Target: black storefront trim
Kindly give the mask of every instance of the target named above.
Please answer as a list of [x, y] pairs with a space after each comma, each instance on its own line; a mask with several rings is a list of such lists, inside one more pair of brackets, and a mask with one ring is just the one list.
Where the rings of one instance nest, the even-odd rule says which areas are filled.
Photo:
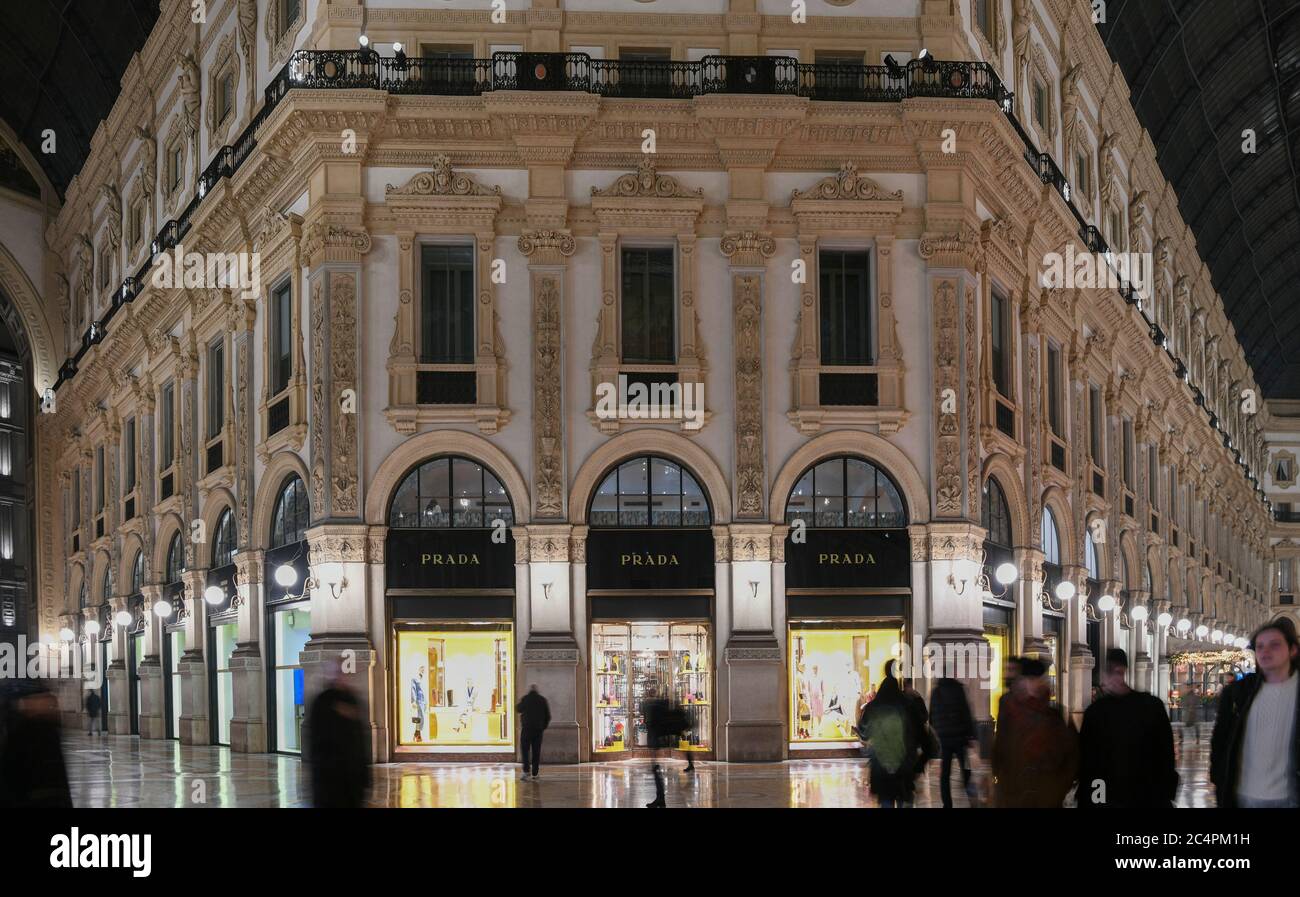
[[787, 617], [791, 620], [806, 618], [894, 618], [906, 622], [909, 595], [903, 594], [886, 595], [787, 595]]
[[712, 595], [685, 595], [679, 596], [642, 595], [621, 597], [597, 596], [590, 598], [590, 621], [642, 621], [711, 620]]
[[405, 595], [397, 596], [389, 595], [391, 621], [481, 620], [514, 620], [514, 595], [494, 596], [429, 595], [419, 596]]

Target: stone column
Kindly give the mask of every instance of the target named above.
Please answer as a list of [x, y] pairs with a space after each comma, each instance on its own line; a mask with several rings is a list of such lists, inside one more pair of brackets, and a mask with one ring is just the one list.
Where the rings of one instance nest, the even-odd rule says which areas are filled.
[[233, 600], [237, 615], [236, 645], [230, 663], [234, 696], [231, 722], [230, 747], [234, 752], [265, 752], [267, 748], [265, 713], [266, 695], [266, 681], [263, 669], [261, 642], [261, 626], [264, 597], [263, 587], [265, 552], [258, 550], [248, 550], [236, 553], [236, 594]]
[[[1151, 692], [1167, 704], [1169, 697], [1169, 685], [1170, 665], [1168, 659], [1168, 629], [1156, 623], [1154, 634], [1154, 648], [1158, 661], [1153, 668], [1157, 677]], [[1157, 619], [1162, 612], [1171, 612], [1172, 603], [1163, 599], [1155, 602], [1155, 607], [1152, 613], [1152, 618]]]
[[156, 583], [142, 586], [144, 601], [143, 612], [146, 623], [144, 656], [138, 660], [138, 674], [140, 681], [139, 733], [142, 738], [162, 739], [166, 737], [165, 721], [166, 707], [162, 665], [161, 622], [153, 610], [154, 604], [162, 598], [162, 587]]
[[1130, 623], [1130, 636], [1132, 643], [1130, 650], [1130, 661], [1132, 672], [1132, 685], [1136, 690], [1151, 691], [1151, 655], [1148, 649], [1147, 622], [1132, 621], [1131, 612], [1134, 607], [1143, 606], [1150, 612], [1149, 600], [1151, 595], [1146, 590], [1130, 590], [1130, 600], [1125, 610], [1129, 613]]
[[116, 614], [126, 610], [126, 595], [114, 595], [110, 603], [110, 620], [113, 627], [113, 643], [112, 658], [108, 666], [107, 673], [109, 683], [110, 707], [108, 718], [108, 732], [114, 735], [130, 735], [130, 690], [129, 673], [127, 666], [127, 636], [124, 627], [116, 622]]
[[910, 662], [901, 671], [903, 676], [914, 680], [915, 686], [926, 694], [933, 685], [932, 678], [948, 676], [961, 682], [967, 690], [972, 707], [988, 707], [988, 647], [984, 639], [982, 594], [980, 584], [982, 548], [985, 530], [965, 522], [935, 522], [930, 524], [927, 533], [929, 564], [925, 580], [928, 586], [928, 632], [911, 632], [909, 651]]
[[1077, 726], [1081, 725], [1083, 714], [1091, 700], [1091, 672], [1095, 664], [1095, 660], [1087, 643], [1086, 631], [1087, 615], [1087, 568], [1080, 566], [1071, 566], [1064, 569], [1064, 577], [1075, 584], [1076, 595], [1066, 603], [1066, 623], [1064, 635], [1069, 651], [1068, 670], [1063, 671], [1062, 682], [1067, 686], [1064, 690], [1062, 705], [1069, 710]]
[[[726, 761], [768, 761], [782, 759], [786, 754], [785, 705], [785, 679], [781, 645], [775, 634], [772, 587], [772, 547], [775, 528], [771, 523], [734, 523], [727, 527], [715, 527], [716, 600], [720, 642], [725, 637], [716, 691], [718, 698], [718, 747], [715, 756]], [[720, 529], [725, 531], [727, 542], [719, 546]]]
[[[547, 762], [578, 763], [590, 750], [584, 715], [586, 691], [579, 646], [573, 629], [574, 585], [572, 571], [580, 562], [571, 560], [580, 551], [585, 575], [585, 534], [573, 539], [572, 528], [566, 522], [515, 527], [517, 569], [527, 562], [527, 581], [517, 583], [516, 595], [521, 631], [526, 625], [527, 637], [523, 647], [521, 674], [518, 681], [520, 695], [533, 683], [548, 699], [552, 717], [546, 740]], [[582, 583], [585, 605], [585, 576]]]
[[207, 652], [214, 649], [208, 642], [207, 604], [204, 598], [207, 568], [186, 570], [182, 575], [184, 593], [179, 599], [186, 604], [188, 612], [185, 623], [185, 649], [178, 663], [181, 708], [179, 737], [183, 745], [205, 745], [211, 743], [208, 682]]
[[1040, 654], [1046, 650], [1046, 643], [1043, 636], [1042, 595], [1044, 581], [1043, 566], [1043, 553], [1039, 547], [1019, 547], [1014, 550], [1015, 563], [1020, 572], [1020, 576], [1014, 586], [1017, 605], [1017, 652], [1023, 655]]

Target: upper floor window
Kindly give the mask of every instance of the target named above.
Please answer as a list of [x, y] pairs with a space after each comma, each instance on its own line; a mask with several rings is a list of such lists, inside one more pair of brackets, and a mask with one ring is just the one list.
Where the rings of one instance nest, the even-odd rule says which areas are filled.
[[821, 362], [825, 365], [872, 365], [870, 283], [870, 252], [863, 250], [820, 250], [818, 260], [820, 284]]
[[1040, 532], [1044, 555], [1044, 562], [1059, 566], [1061, 565], [1060, 545], [1057, 525], [1050, 507], [1044, 505]]
[[889, 476], [867, 461], [858, 458], [840, 457], [821, 462], [804, 473], [795, 484], [787, 501], [785, 522], [790, 523], [799, 520], [812, 527], [896, 528], [906, 526], [907, 514], [899, 491]]
[[1103, 440], [1103, 416], [1101, 403], [1102, 399], [1100, 386], [1089, 384], [1089, 420], [1090, 430], [1089, 437], [1090, 453], [1093, 463], [1099, 467], [1104, 467]]
[[1149, 499], [1153, 510], [1158, 510], [1159, 506], [1158, 486], [1159, 472], [1158, 448], [1152, 444], [1148, 449], [1148, 485]]
[[1278, 561], [1278, 592], [1289, 593], [1293, 591], [1293, 561], [1289, 558], [1285, 558]]
[[234, 109], [235, 95], [234, 72], [227, 72], [221, 78], [218, 85], [218, 95], [217, 118], [218, 123], [224, 122]]
[[389, 526], [397, 528], [492, 528], [499, 519], [506, 526], [513, 525], [513, 511], [506, 491], [498, 478], [486, 467], [470, 459], [459, 457], [440, 457], [425, 462], [410, 472], [397, 489], [389, 513]]
[[1135, 434], [1132, 420], [1125, 417], [1122, 421], [1122, 428], [1123, 478], [1125, 486], [1132, 491], [1135, 483]]
[[1009, 312], [1009, 301], [1001, 291], [995, 288], [991, 291], [990, 310], [992, 375], [994, 384], [999, 394], [1007, 398], [1012, 398], [1012, 352], [1011, 320]]
[[81, 522], [81, 470], [79, 466], [72, 469], [72, 523], [74, 528], [78, 527]]
[[676, 315], [674, 249], [670, 247], [648, 248], [623, 247], [621, 251], [621, 332], [622, 360], [627, 363], [672, 364], [676, 362]]
[[301, 0], [271, 0], [278, 5], [279, 13], [279, 37], [283, 37], [297, 20], [301, 11]]
[[180, 532], [174, 534], [170, 542], [166, 556], [165, 583], [178, 583], [185, 568], [183, 547]]
[[78, 598], [78, 608], [85, 609], [88, 605], [88, 600], [87, 602], [88, 592], [84, 580], [79, 587]]
[[95, 471], [94, 494], [96, 515], [102, 513], [105, 505], [105, 460], [104, 445], [98, 445], [95, 450]]
[[129, 213], [129, 243], [133, 248], [139, 245], [144, 235], [144, 218], [145, 206], [143, 200], [138, 200], [131, 205]]
[[1116, 251], [1122, 250], [1124, 242], [1123, 225], [1122, 218], [1118, 210], [1112, 207], [1108, 210], [1107, 219], [1108, 231], [1107, 238], [1109, 246]]
[[[112, 583], [111, 568], [105, 568], [101, 583], [101, 598], [103, 602], [107, 602], [111, 600], [112, 594]], [[138, 590], [135, 590], [135, 585], [133, 582], [133, 594], [138, 594]]]
[[171, 467], [175, 459], [175, 390], [173, 381], [169, 381], [162, 385], [158, 409], [159, 413], [159, 460], [160, 470], [164, 471]]
[[1031, 94], [1032, 98], [1032, 112], [1035, 123], [1044, 130], [1048, 127], [1049, 107], [1049, 100], [1048, 89], [1042, 80], [1035, 78], [1033, 81]]
[[123, 493], [128, 494], [136, 487], [136, 420], [133, 416], [126, 421], [123, 430], [122, 450], [123, 454], [122, 462], [123, 466]]
[[276, 548], [297, 543], [305, 540], [310, 514], [309, 501], [305, 485], [300, 477], [292, 475], [284, 483], [274, 505], [272, 519], [271, 548]]
[[167, 165], [169, 193], [173, 193], [180, 189], [184, 174], [184, 141], [178, 141], [170, 148]]
[[270, 336], [270, 395], [274, 397], [287, 388], [293, 373], [292, 341], [293, 333], [293, 324], [292, 305], [293, 295], [291, 282], [286, 280], [282, 285], [273, 290], [271, 297]]
[[422, 281], [423, 287], [420, 314], [420, 349], [422, 362], [432, 364], [473, 364], [474, 358], [474, 250], [471, 245], [426, 245], [421, 248]]
[[207, 355], [207, 382], [206, 386], [207, 412], [207, 435], [210, 440], [219, 435], [225, 423], [225, 385], [224, 340], [220, 338], [209, 345]]
[[1085, 536], [1084, 540], [1085, 544], [1085, 561], [1088, 577], [1094, 580], [1102, 580], [1102, 575], [1099, 555], [1096, 543], [1090, 534]]
[[1002, 487], [992, 476], [985, 480], [983, 492], [982, 515], [982, 524], [986, 530], [986, 541], [1000, 547], [1008, 549], [1012, 547], [1012, 536], [1009, 507]]
[[1060, 348], [1055, 345], [1049, 344], [1047, 351], [1047, 397], [1047, 417], [1051, 431], [1060, 438], [1064, 438], [1063, 418], [1061, 409], [1062, 403], [1062, 386], [1061, 355]]
[[1090, 173], [1087, 152], [1080, 148], [1075, 154], [1075, 181], [1077, 189], [1077, 194], [1083, 198], [1085, 202], [1091, 194]]
[[713, 520], [707, 499], [695, 476], [676, 462], [658, 456], [643, 456], [623, 462], [605, 476], [592, 499], [589, 514], [589, 523], [593, 526], [628, 527], [676, 527], [709, 526]]
[[101, 290], [108, 288], [112, 278], [112, 248], [106, 245], [101, 251], [99, 268], [100, 274], [100, 280], [99, 285]]
[[230, 509], [226, 508], [221, 514], [217, 522], [213, 542], [213, 550], [212, 563], [213, 567], [220, 567], [228, 565], [233, 562], [236, 547], [235, 532], [233, 517]]
[[143, 550], [138, 550], [133, 561], [131, 579], [131, 594], [138, 594], [142, 592], [144, 581], [144, 557]]
[[992, 42], [994, 38], [994, 0], [974, 0], [974, 17], [976, 26], [983, 35]]

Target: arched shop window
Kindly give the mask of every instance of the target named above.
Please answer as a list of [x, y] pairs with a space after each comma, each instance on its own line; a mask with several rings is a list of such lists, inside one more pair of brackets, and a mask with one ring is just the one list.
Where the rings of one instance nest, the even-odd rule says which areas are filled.
[[786, 523], [801, 520], [810, 527], [897, 528], [906, 526], [906, 510], [897, 487], [889, 477], [869, 462], [858, 458], [840, 457], [820, 462], [802, 475], [792, 490], [786, 505]]
[[235, 536], [232, 513], [227, 507], [218, 519], [214, 534], [212, 564], [213, 568], [226, 566], [232, 563], [235, 550]]
[[171, 583], [180, 581], [184, 566], [183, 549], [180, 532], [174, 534], [168, 549], [166, 561], [166, 582]]
[[1058, 528], [1050, 507], [1044, 506], [1041, 528], [1041, 538], [1044, 555], [1044, 562], [1058, 566], [1061, 564]]
[[592, 527], [697, 527], [711, 525], [712, 519], [708, 501], [696, 478], [687, 470], [677, 463], [662, 457], [644, 456], [623, 462], [606, 476], [599, 486], [592, 500], [588, 520]]
[[131, 593], [134, 594], [142, 592], [143, 584], [143, 550], [138, 550], [133, 561], [131, 584]]
[[402, 529], [425, 528], [493, 528], [495, 520], [501, 520], [507, 527], [513, 525], [513, 513], [507, 492], [497, 477], [481, 464], [463, 457], [439, 457], [423, 463], [409, 473], [398, 488], [389, 511], [389, 527]]
[[276, 548], [304, 541], [310, 514], [309, 502], [304, 483], [299, 476], [293, 475], [285, 481], [279, 494], [276, 499], [272, 515], [271, 548]]
[[1010, 549], [1012, 545], [1010, 514], [1004, 491], [995, 479], [991, 477], [985, 481], [982, 514], [982, 523], [987, 532], [986, 541], [1000, 547]]

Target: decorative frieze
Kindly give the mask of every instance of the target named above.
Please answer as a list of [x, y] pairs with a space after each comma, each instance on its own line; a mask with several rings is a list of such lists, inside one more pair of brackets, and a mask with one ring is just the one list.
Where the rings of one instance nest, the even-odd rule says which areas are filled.
[[755, 273], [733, 273], [733, 336], [735, 375], [735, 419], [736, 517], [741, 518], [760, 518], [766, 516], [762, 376], [763, 372], [762, 277]]
[[534, 346], [533, 369], [533, 414], [535, 478], [535, 508], [538, 518], [562, 518], [564, 506], [564, 440], [562, 388], [561, 274], [549, 272], [533, 272], [533, 334]]
[[957, 282], [949, 278], [935, 280], [933, 290], [934, 388], [933, 405], [935, 412], [935, 508], [939, 517], [960, 517], [962, 513], [962, 463], [960, 453], [961, 433], [958, 398], [961, 394], [959, 331], [959, 308], [957, 294]]

